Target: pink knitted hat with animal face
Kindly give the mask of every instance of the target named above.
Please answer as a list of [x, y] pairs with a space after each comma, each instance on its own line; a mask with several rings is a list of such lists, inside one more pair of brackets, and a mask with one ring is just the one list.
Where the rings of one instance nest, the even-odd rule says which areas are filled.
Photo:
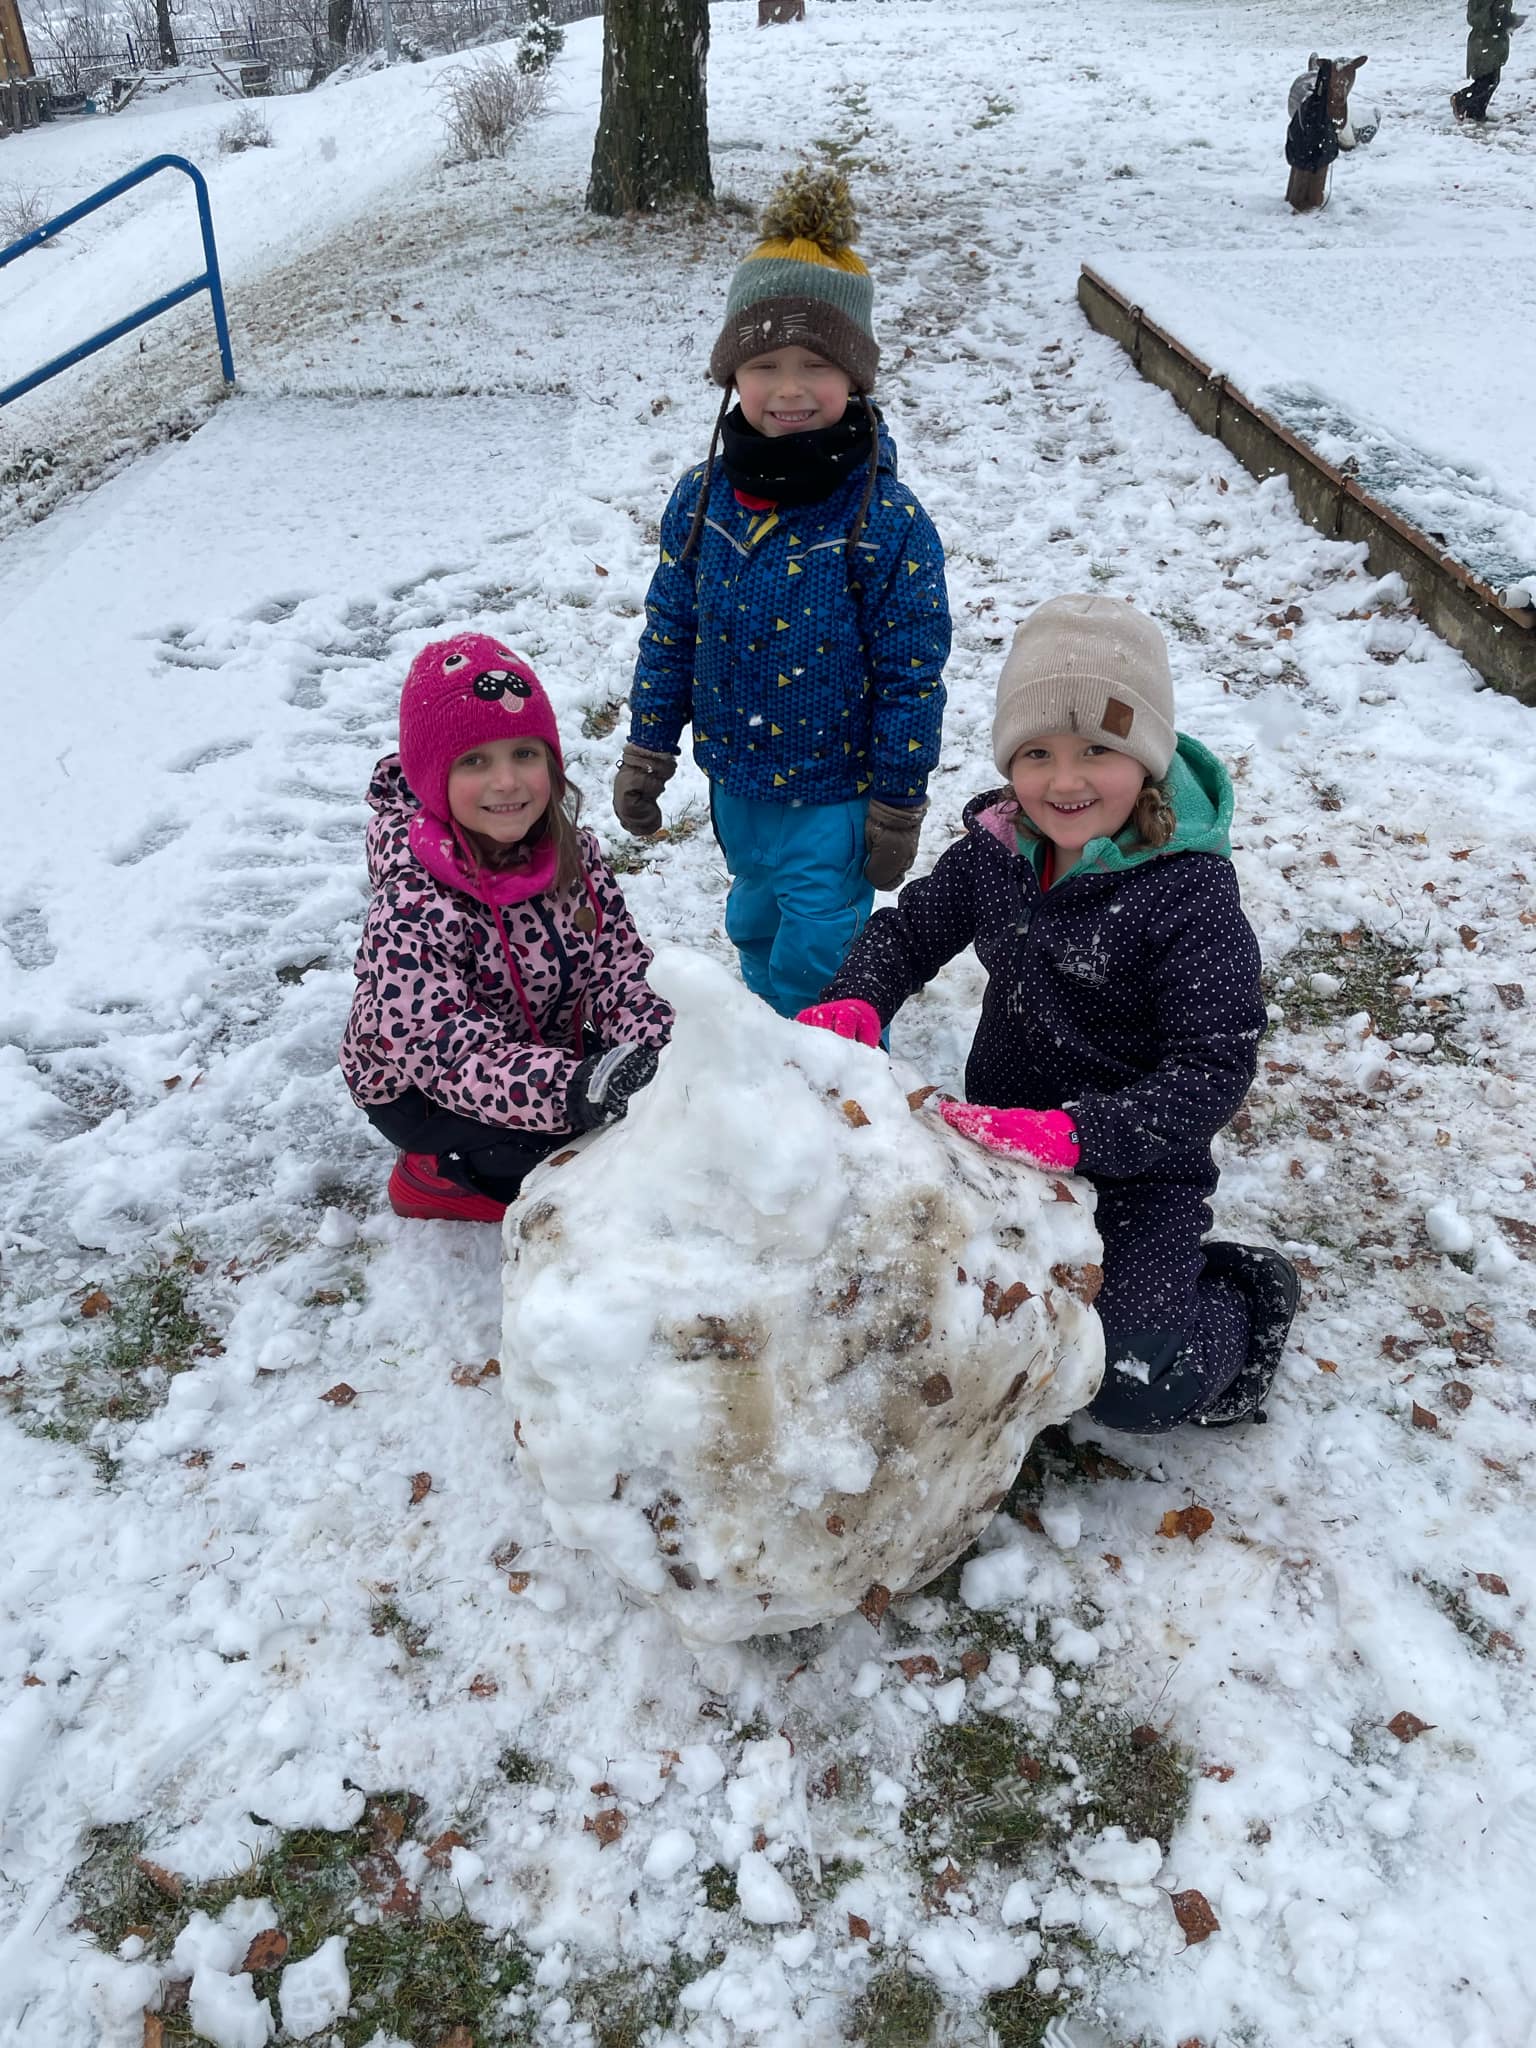
[[563, 774], [563, 757], [554, 713], [544, 688], [529, 665], [500, 642], [484, 634], [468, 633], [428, 645], [413, 661], [402, 692], [399, 721], [401, 761], [407, 783], [425, 813], [445, 822], [450, 818], [447, 789], [454, 762], [476, 747], [507, 738], [530, 738], [544, 742]]

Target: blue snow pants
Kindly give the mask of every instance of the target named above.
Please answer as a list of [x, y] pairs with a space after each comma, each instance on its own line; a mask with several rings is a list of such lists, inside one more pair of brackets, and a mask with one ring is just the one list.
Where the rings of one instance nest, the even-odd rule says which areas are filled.
[[738, 951], [744, 984], [789, 1019], [816, 1002], [871, 912], [874, 890], [864, 878], [866, 799], [826, 805], [774, 804], [736, 797], [711, 784], [712, 824], [732, 878], [725, 919], [727, 933]]

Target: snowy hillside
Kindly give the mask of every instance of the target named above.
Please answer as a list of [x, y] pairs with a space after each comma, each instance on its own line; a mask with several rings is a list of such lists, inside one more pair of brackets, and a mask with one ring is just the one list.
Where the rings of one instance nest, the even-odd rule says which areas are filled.
[[[1223, 755], [1237, 780], [1236, 864], [1274, 1002], [1257, 1088], [1222, 1142], [1218, 1231], [1286, 1246], [1306, 1295], [1266, 1428], [1152, 1442], [1060, 1432], [1038, 1447], [974, 1557], [883, 1616], [695, 1655], [591, 1560], [552, 1541], [500, 1393], [497, 1233], [398, 1221], [384, 1207], [388, 1153], [349, 1102], [334, 1063], [364, 899], [362, 795], [412, 653], [443, 628], [482, 626], [528, 651], [558, 707], [570, 767], [646, 935], [727, 961], [721, 865], [691, 761], [669, 785], [665, 841], [626, 840], [606, 802], [661, 506], [713, 417], [704, 369], [745, 213], [614, 224], [580, 211], [598, 96], [600, 25], [571, 28], [551, 110], [503, 166], [443, 168], [430, 64], [270, 104], [275, 148], [219, 158], [224, 107], [149, 108], [0, 143], [0, 173], [70, 200], [158, 149], [186, 149], [210, 170], [241, 382], [222, 403], [207, 309], [191, 306], [0, 415], [0, 684], [14, 820], [0, 894], [0, 1436], [0, 2039], [39, 2048], [288, 2040], [678, 2047], [1061, 2040], [1119, 2048], [1527, 2048], [1536, 1982], [1522, 1928], [1536, 1899], [1536, 1744], [1528, 1705], [1536, 1302], [1536, 713], [1489, 691], [1358, 558], [1300, 524], [1282, 487], [1256, 485], [1078, 315], [1077, 265], [1426, 248], [1442, 262], [1530, 215], [1536, 27], [1522, 32], [1485, 136], [1454, 127], [1461, 10], [1364, 0], [1349, 20], [1384, 126], [1313, 221], [1283, 207], [1285, 87], [1338, 26], [1324, 6], [1120, 0], [1066, 12], [1044, 0], [810, 0], [803, 26], [762, 32], [729, 0], [712, 13], [710, 119], [720, 193], [754, 205], [792, 160], [840, 161], [856, 182], [900, 465], [945, 537], [957, 639], [925, 864], [988, 785], [992, 689], [1014, 622], [1041, 597], [1082, 587], [1135, 597], [1168, 631], [1182, 725]], [[190, 198], [166, 178], [0, 275], [0, 381], [194, 264]], [[894, 1052], [933, 1083], [957, 1087], [982, 985], [966, 955], [897, 1019]], [[1420, 315], [1418, 359], [1462, 380], [1476, 347], [1450, 291]], [[1478, 375], [1522, 405], [1524, 366], [1483, 356]]]

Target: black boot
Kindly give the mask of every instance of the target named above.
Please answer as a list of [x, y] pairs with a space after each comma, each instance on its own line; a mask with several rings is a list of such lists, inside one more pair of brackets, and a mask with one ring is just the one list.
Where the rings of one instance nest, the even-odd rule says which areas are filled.
[[1300, 1296], [1300, 1280], [1294, 1266], [1278, 1250], [1210, 1240], [1204, 1246], [1206, 1276], [1228, 1280], [1246, 1296], [1250, 1311], [1249, 1357], [1237, 1377], [1196, 1420], [1204, 1426], [1225, 1426], [1244, 1421], [1265, 1422], [1264, 1404], [1280, 1364]]

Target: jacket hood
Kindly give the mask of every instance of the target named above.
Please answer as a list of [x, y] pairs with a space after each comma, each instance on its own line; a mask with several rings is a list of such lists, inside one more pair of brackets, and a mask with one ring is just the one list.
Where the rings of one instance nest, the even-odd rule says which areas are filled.
[[[1231, 780], [1221, 762], [1201, 742], [1181, 733], [1163, 785], [1176, 820], [1173, 838], [1161, 848], [1127, 846], [1131, 836], [1128, 830], [1116, 837], [1091, 840], [1070, 872], [1073, 877], [1093, 873], [1118, 873], [1174, 853], [1207, 852], [1229, 859], [1234, 796]], [[995, 837], [1011, 851], [1023, 849], [1031, 853], [1040, 841], [1025, 823], [1011, 789], [1005, 788], [978, 795], [964, 810], [965, 827]]]
[[528, 866], [514, 869], [486, 870], [473, 861], [463, 834], [450, 822], [432, 817], [420, 804], [405, 778], [398, 753], [379, 760], [372, 775], [366, 799], [376, 815], [368, 833], [369, 880], [375, 889], [387, 880], [420, 873], [423, 869], [439, 882], [462, 891], [492, 909], [527, 900], [548, 890], [554, 884], [557, 856], [552, 840], [541, 840]]

